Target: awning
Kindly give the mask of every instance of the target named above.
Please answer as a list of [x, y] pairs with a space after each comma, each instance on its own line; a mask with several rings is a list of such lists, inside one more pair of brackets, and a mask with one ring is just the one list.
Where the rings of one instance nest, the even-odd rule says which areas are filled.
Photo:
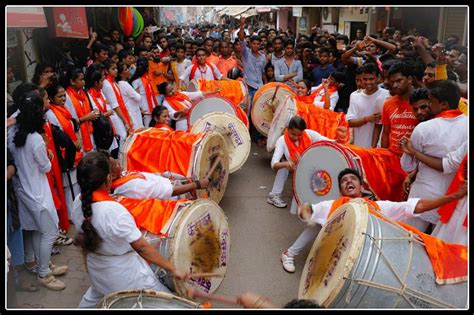
[[234, 17], [238, 17], [243, 13], [247, 11], [253, 7], [248, 6], [246, 7], [230, 7], [226, 8], [218, 13], [220, 17], [221, 16], [226, 15]]
[[39, 7], [20, 7], [6, 6], [7, 16], [7, 27], [24, 28], [40, 28], [47, 27], [47, 23], [43, 8]]
[[256, 7], [256, 12], [259, 13], [266, 13], [270, 12], [274, 10], [279, 10], [279, 8], [275, 6], [272, 6], [268, 7]]
[[248, 10], [241, 14], [242, 17], [247, 18], [253, 16], [255, 16], [259, 14], [256, 9], [257, 8], [252, 8]]

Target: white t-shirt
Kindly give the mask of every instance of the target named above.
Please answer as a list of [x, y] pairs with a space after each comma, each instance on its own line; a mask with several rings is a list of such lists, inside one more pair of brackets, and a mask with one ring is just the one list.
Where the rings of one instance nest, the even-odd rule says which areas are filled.
[[[349, 107], [347, 112], [346, 119], [348, 121], [355, 119], [359, 119], [366, 116], [369, 116], [375, 113], [382, 113], [384, 102], [386, 98], [390, 96], [389, 91], [379, 88], [376, 92], [370, 95], [365, 94], [363, 90], [359, 93], [353, 92], [350, 96], [350, 100]], [[352, 127], [354, 140], [353, 144], [361, 147], [368, 148], [372, 147], [372, 138], [375, 122], [369, 122], [359, 127]]]
[[131, 180], [119, 186], [114, 190], [114, 194], [120, 195], [131, 198], [138, 199], [158, 199], [167, 200], [172, 197], [173, 190], [173, 186], [170, 180], [159, 175], [146, 172], [141, 172], [139, 173], [145, 177], [145, 179], [137, 178]]
[[[194, 65], [192, 64], [187, 67], [179, 78], [181, 80], [185, 82], [187, 82], [194, 79], [195, 80], [201, 79], [210, 80], [219, 80], [223, 77], [222, 75], [215, 65], [211, 63], [211, 67], [209, 67], [206, 63], [205, 67], [205, 71], [201, 72], [199, 65], [194, 73], [194, 77], [190, 78], [191, 71]], [[215, 74], [215, 79], [213, 78]]]
[[[324, 98], [323, 98], [325, 94], [324, 89], [321, 89], [314, 99], [313, 104], [318, 107], [323, 108], [325, 103]], [[339, 98], [338, 91], [334, 91], [330, 96], [330, 104], [329, 109], [333, 111], [335, 111], [334, 110]], [[320, 85], [311, 89], [311, 93], [312, 93], [316, 90], [322, 86], [322, 84], [320, 84]]]
[[[280, 162], [282, 157], [283, 157], [283, 154], [288, 161], [290, 160], [290, 155], [288, 149], [288, 148], [285, 142], [284, 135], [282, 135], [277, 141], [275, 146], [275, 150], [271, 161], [272, 168], [274, 164]], [[317, 132], [313, 130], [307, 129], [303, 132], [305, 132], [310, 136], [312, 143], [319, 141], [325, 140], [329, 141], [334, 142], [335, 140], [327, 138], [327, 137], [321, 135]]]

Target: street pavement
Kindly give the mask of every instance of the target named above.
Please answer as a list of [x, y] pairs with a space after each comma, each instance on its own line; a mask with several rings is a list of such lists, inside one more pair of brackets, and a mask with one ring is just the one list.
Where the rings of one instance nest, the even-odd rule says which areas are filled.
[[[266, 202], [267, 196], [271, 190], [275, 173], [270, 167], [271, 155], [263, 148], [257, 148], [253, 143], [251, 152], [245, 165], [238, 171], [230, 176], [224, 197], [220, 203], [228, 219], [231, 241], [229, 262], [226, 274], [216, 294], [228, 296], [235, 296], [249, 291], [269, 297], [276, 306], [282, 307], [288, 302], [297, 297], [301, 274], [310, 246], [300, 255], [295, 258], [296, 272], [292, 274], [285, 272], [281, 266], [280, 257], [281, 253], [292, 244], [303, 230], [305, 226], [296, 216], [289, 213], [292, 193], [291, 186], [291, 176], [286, 182], [283, 198], [288, 204], [287, 208], [276, 208]], [[89, 279], [84, 267], [81, 250], [73, 245], [60, 247], [61, 254], [52, 256], [53, 262], [57, 265], [67, 264], [70, 268], [67, 274], [58, 278], [65, 282], [67, 287], [62, 291], [51, 291], [43, 287], [37, 292], [17, 292], [18, 303], [26, 308], [76, 308], [89, 285]], [[242, 308], [212, 301], [212, 308]], [[20, 276], [34, 281], [34, 276], [23, 270]], [[75, 232], [73, 225], [68, 235], [73, 236]]]

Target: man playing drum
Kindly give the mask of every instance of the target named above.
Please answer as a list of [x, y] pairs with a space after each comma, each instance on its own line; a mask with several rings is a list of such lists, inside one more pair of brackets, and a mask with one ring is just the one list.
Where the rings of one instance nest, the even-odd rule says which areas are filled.
[[[354, 198], [362, 198], [362, 179], [360, 175], [356, 170], [347, 168], [341, 171], [338, 176], [338, 181], [341, 197], [336, 200], [327, 200], [313, 205], [307, 204], [300, 206], [298, 210], [299, 217], [304, 221], [308, 223], [308, 227], [304, 230], [292, 246], [282, 253], [281, 258], [284, 270], [291, 273], [295, 272], [294, 257], [300, 253], [308, 243], [315, 239], [320, 230], [321, 226], [327, 222], [334, 211], [340, 206]], [[405, 202], [375, 201], [366, 200], [384, 215], [396, 221], [417, 216], [426, 211], [434, 209], [450, 202], [461, 198], [467, 194], [467, 185], [462, 185], [457, 191], [447, 196], [443, 196], [435, 199], [430, 199], [410, 198]]]
[[172, 199], [173, 196], [177, 196], [199, 189], [206, 189], [209, 184], [209, 179], [205, 179], [197, 180], [191, 183], [177, 186], [174, 186], [169, 179], [153, 173], [145, 172], [123, 172], [119, 161], [111, 157], [105, 152], [109, 156], [111, 168], [110, 173], [112, 177], [112, 182], [111, 187], [115, 194], [136, 199], [158, 199], [167, 200]]
[[[288, 175], [288, 172], [279, 171], [281, 169], [286, 169], [289, 171], [293, 171], [299, 157], [305, 149], [315, 142], [324, 140], [331, 141], [335, 141], [321, 135], [317, 131], [306, 129], [306, 122], [299, 116], [294, 116], [290, 121], [288, 127], [283, 135], [277, 140], [274, 153], [272, 158], [271, 165], [273, 169], [278, 171], [276, 176], [272, 191], [268, 197], [267, 202], [277, 207], [282, 208], [286, 207], [286, 205], [279, 195], [283, 190], [285, 180]], [[344, 142], [347, 137], [347, 130], [338, 127], [338, 142]], [[294, 199], [289, 213], [296, 214], [296, 203]], [[284, 154], [286, 161], [280, 162]]]

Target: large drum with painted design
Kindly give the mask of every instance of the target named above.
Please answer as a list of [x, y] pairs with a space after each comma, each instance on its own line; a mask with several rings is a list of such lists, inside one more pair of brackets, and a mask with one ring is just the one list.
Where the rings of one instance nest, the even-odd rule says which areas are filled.
[[[169, 227], [164, 237], [147, 233], [143, 234], [161, 254], [172, 262], [177, 269], [190, 271], [192, 273], [216, 273], [225, 275], [229, 261], [231, 241], [227, 217], [219, 206], [211, 200], [200, 199], [188, 203], [179, 209], [176, 215], [167, 223]], [[186, 289], [190, 287], [212, 294], [218, 289], [224, 278], [216, 276], [192, 278], [186, 282], [175, 279], [164, 270], [152, 264], [152, 268], [164, 284], [180, 296], [186, 296]]]
[[267, 136], [270, 128], [274, 113], [283, 102], [286, 96], [296, 96], [295, 92], [287, 85], [279, 82], [272, 82], [264, 85], [257, 90], [253, 98], [251, 110], [251, 119], [254, 126], [262, 135]]
[[293, 186], [294, 194], [299, 204], [309, 203], [314, 204], [326, 200], [339, 199], [338, 175], [344, 168], [353, 168], [359, 171], [363, 178], [363, 193], [372, 194], [379, 200], [401, 201], [406, 198], [401, 186], [407, 174], [401, 169], [399, 158], [388, 149], [380, 148], [363, 148], [352, 145], [344, 145], [327, 141], [315, 142], [303, 152], [293, 175]]
[[122, 167], [126, 171], [142, 171], [156, 173], [172, 172], [194, 180], [210, 177], [211, 181], [208, 188], [196, 190], [197, 198], [209, 198], [217, 202], [221, 200], [224, 194], [229, 175], [229, 155], [225, 138], [219, 132], [211, 132], [195, 134], [178, 131], [171, 132], [153, 128], [142, 128], [134, 131], [126, 139], [120, 151], [119, 157]]
[[170, 293], [152, 290], [122, 290], [110, 294], [104, 297], [96, 307], [102, 309], [194, 309], [203, 308], [200, 304], [176, 295]]
[[223, 136], [226, 141], [227, 147], [229, 154], [229, 170], [231, 174], [240, 169], [246, 161], [249, 155], [251, 147], [251, 142], [249, 130], [247, 128], [241, 121], [234, 116], [227, 113], [219, 112], [213, 112], [205, 115], [195, 122], [192, 127], [191, 132], [196, 133], [203, 133], [213, 131], [218, 132]]
[[324, 308], [349, 308], [353, 309], [384, 308], [467, 308], [467, 282], [437, 285], [431, 262], [421, 239], [388, 218], [383, 219], [370, 213], [364, 199], [355, 199], [340, 207], [322, 228], [313, 244], [303, 269], [299, 287], [298, 298], [313, 300]]

